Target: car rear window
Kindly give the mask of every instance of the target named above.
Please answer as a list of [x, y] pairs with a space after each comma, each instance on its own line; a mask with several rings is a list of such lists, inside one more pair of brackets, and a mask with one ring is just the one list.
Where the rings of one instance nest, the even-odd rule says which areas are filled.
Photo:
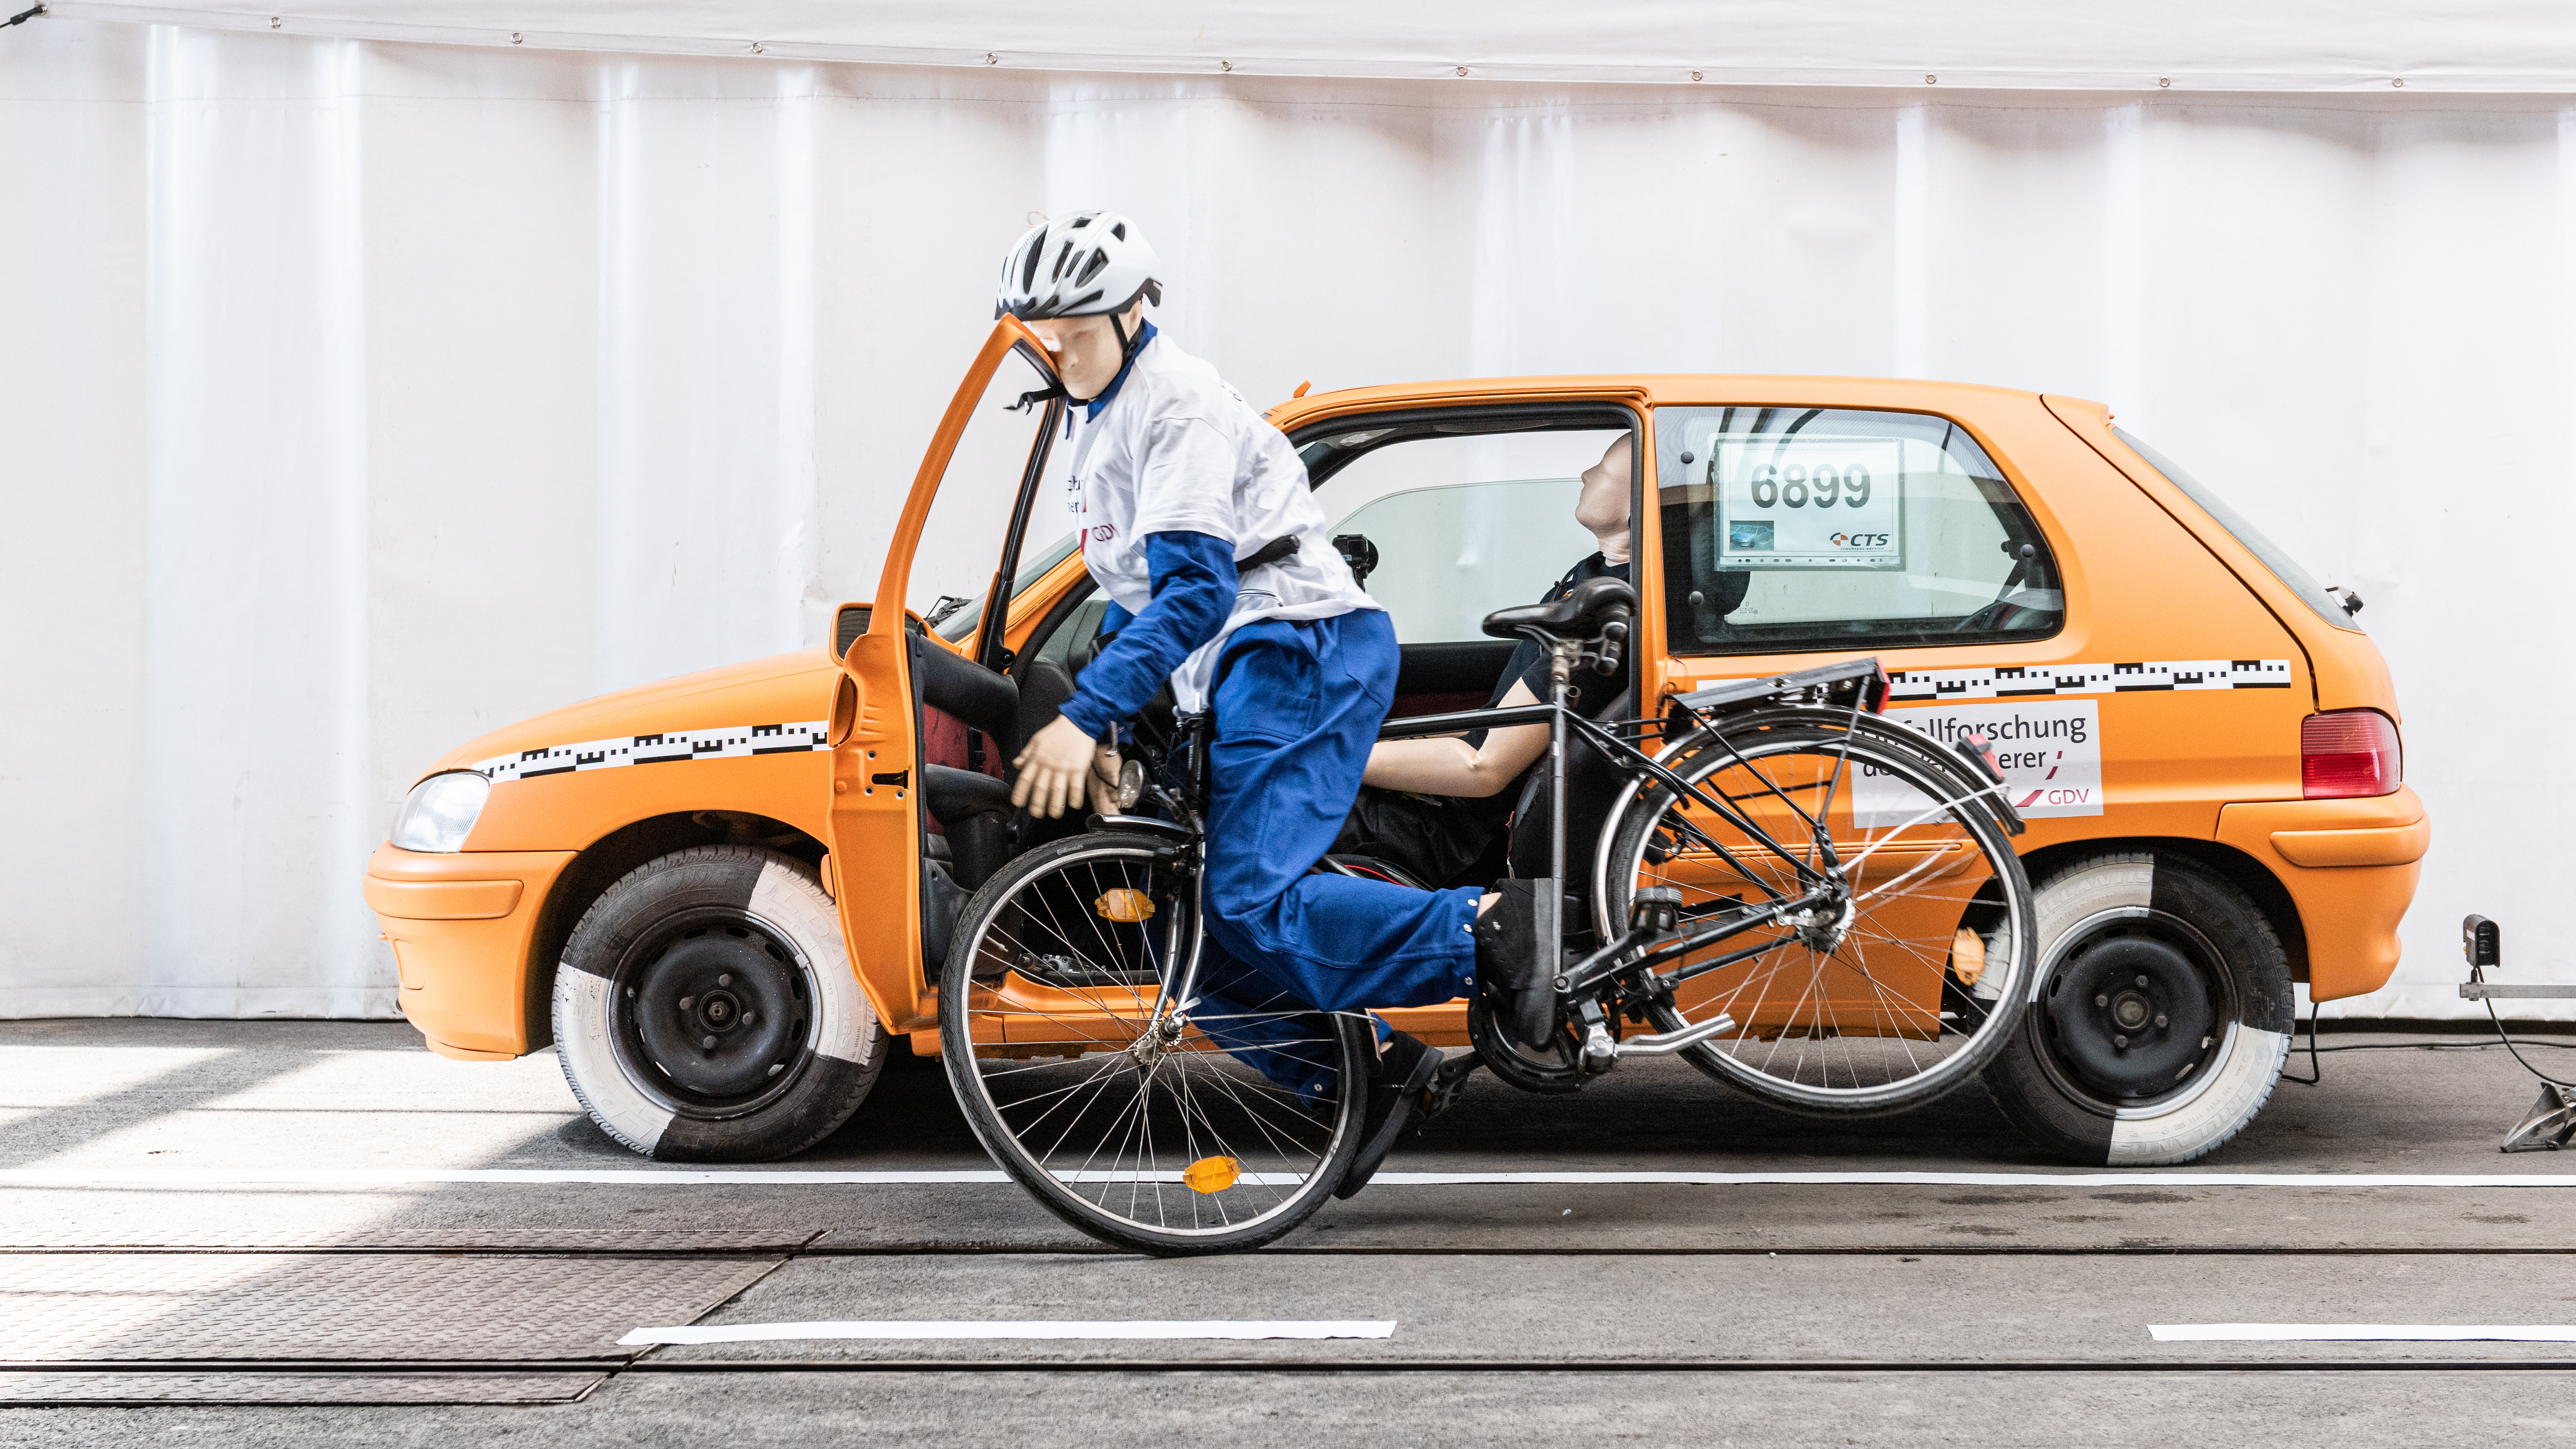
[[2114, 435], [2154, 469], [2199, 505], [2325, 622], [2351, 632], [2363, 632], [2340, 595], [2318, 583], [2294, 558], [2254, 527], [2208, 487], [2171, 462], [2166, 457], [2126, 431], [2113, 428]]
[[2047, 542], [1994, 462], [1961, 427], [1937, 415], [1873, 410], [1745, 406], [1659, 408], [1655, 424], [1669, 647], [1679, 654], [1753, 653], [2028, 641], [2052, 636], [2063, 624], [2063, 597]]

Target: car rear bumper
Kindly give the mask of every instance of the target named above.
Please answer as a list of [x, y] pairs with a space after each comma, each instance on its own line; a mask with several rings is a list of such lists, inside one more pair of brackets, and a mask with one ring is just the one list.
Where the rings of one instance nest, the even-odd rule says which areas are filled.
[[2431, 838], [2430, 821], [2412, 788], [2402, 787], [2392, 795], [2360, 799], [2291, 801], [2227, 804], [2220, 812], [2217, 839], [2251, 856], [2272, 871], [2296, 902], [2307, 941], [2312, 1000], [2323, 1001], [2375, 991], [2387, 982], [2399, 958], [2398, 925], [2410, 904]]
[[364, 892], [395, 952], [400, 979], [399, 1006], [434, 1052], [464, 1060], [505, 1060], [528, 1052], [529, 959], [539, 915], [552, 885], [575, 852], [417, 853], [385, 844], [370, 859]]

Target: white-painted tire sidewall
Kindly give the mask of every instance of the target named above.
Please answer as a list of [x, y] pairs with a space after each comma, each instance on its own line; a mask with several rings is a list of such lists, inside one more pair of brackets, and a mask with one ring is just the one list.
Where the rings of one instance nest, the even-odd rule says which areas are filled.
[[[883, 1064], [885, 1037], [852, 968], [833, 903], [805, 867], [788, 857], [734, 846], [685, 851], [648, 864], [605, 893], [575, 932], [556, 975], [553, 1004], [558, 1053], [572, 1089], [601, 1128], [630, 1149], [649, 1157], [716, 1158], [734, 1154], [708, 1150], [732, 1122], [757, 1132], [773, 1114], [816, 1093], [854, 1105]], [[590, 943], [591, 917], [616, 908], [629, 890], [650, 890], [656, 869], [671, 863], [721, 867], [741, 876], [739, 908], [792, 945], [810, 966], [813, 1053], [786, 1097], [741, 1118], [712, 1121], [682, 1116], [636, 1084], [620, 1061], [615, 1040], [615, 984], [573, 959]], [[831, 1128], [797, 1134], [817, 1139]], [[801, 1150], [803, 1142], [772, 1155]]]
[[[2070, 1129], [2051, 1130], [2034, 1115], [2074, 1117], [2082, 1108], [2066, 1099], [2052, 1072], [2029, 1060], [1999, 1062], [1986, 1079], [1999, 1104], [2037, 1139], [2059, 1148], [2070, 1159], [2116, 1166], [2166, 1165], [2199, 1159], [2234, 1137], [2268, 1101], [2287, 1056], [2290, 1033], [2265, 1025], [2265, 1017], [2285, 1014], [2282, 1001], [2268, 1001], [2261, 973], [2281, 970], [2277, 944], [2266, 922], [2235, 952], [2210, 939], [2210, 950], [2228, 962], [2234, 1016], [2216, 1024], [2222, 1036], [2219, 1058], [2193, 1088], [2156, 1104], [2115, 1107], [2106, 1121], [2096, 1115], [2081, 1147]], [[2038, 1051], [2046, 993], [2067, 948], [2110, 921], [2158, 913], [2208, 938], [2204, 923], [2175, 908], [2173, 880], [2159, 901], [2158, 870], [2193, 872], [2197, 894], [2219, 878], [2205, 869], [2141, 853], [2110, 856], [2048, 874], [2035, 897], [2040, 965], [2025, 1026], [2012, 1055]], [[2260, 924], [2252, 903], [2230, 888], [2242, 910]], [[2239, 956], [2269, 955], [2270, 961], [2239, 960]], [[2268, 989], [2286, 993], [2286, 977]], [[2033, 1101], [2053, 1092], [2057, 1102]]]

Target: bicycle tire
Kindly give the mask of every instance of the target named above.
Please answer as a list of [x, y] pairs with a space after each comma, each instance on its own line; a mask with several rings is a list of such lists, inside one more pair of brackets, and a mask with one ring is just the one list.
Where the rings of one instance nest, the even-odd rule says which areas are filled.
[[[1684, 1049], [1684, 1058], [1711, 1076], [1774, 1106], [1809, 1115], [1855, 1117], [1912, 1109], [1965, 1085], [2006, 1048], [2034, 990], [2036, 938], [2031, 886], [1981, 779], [1911, 732], [1868, 715], [1790, 708], [1742, 714], [1665, 763], [1693, 787], [1740, 797], [1777, 840], [1794, 827], [1802, 850], [1817, 854], [1816, 828], [1765, 792], [1830, 802], [1822, 826], [1845, 868], [1863, 872], [1842, 926], [1770, 933], [1774, 948], [1704, 977], [1648, 1012], [1658, 1031], [1675, 1031], [1724, 1009], [1740, 1021], [1736, 1031]], [[1596, 867], [1606, 918], [1622, 922], [1640, 882], [1684, 886], [1687, 906], [1709, 910], [1728, 891], [1751, 900], [1768, 857], [1667, 786], [1650, 785], [1623, 811]], [[1648, 845], [1659, 837], [1686, 840], [1668, 821], [1697, 813], [1706, 844], [1649, 860]], [[1702, 960], [1767, 938], [1749, 931], [1684, 959]], [[1860, 818], [1854, 813], [1864, 769], [1879, 779]], [[1922, 797], [1899, 810], [1899, 785]], [[1912, 823], [1857, 826], [1855, 818]], [[1749, 853], [1738, 863], [1720, 847]]]
[[943, 1063], [961, 1110], [993, 1161], [1063, 1221], [1108, 1244], [1161, 1257], [1249, 1250], [1292, 1230], [1332, 1196], [1357, 1152], [1375, 1044], [1363, 1016], [1318, 1013], [1280, 998], [1256, 978], [1207, 952], [1196, 1000], [1230, 1009], [1186, 1012], [1181, 1032], [1158, 1047], [1141, 1046], [1167, 958], [1203, 948], [1193, 877], [1169, 868], [1170, 841], [1139, 833], [1104, 831], [1072, 837], [1024, 854], [990, 878], [963, 908], [940, 979]]

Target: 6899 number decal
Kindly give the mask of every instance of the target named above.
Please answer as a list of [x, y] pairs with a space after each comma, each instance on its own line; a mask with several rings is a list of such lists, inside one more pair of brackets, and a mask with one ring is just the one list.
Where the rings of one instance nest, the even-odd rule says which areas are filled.
[[1706, 475], [1719, 508], [1720, 567], [1727, 569], [1802, 568], [1897, 569], [1903, 564], [1900, 534], [1904, 439], [1880, 436], [1809, 433], [1786, 437], [1710, 440]]
[[1833, 464], [1818, 464], [1811, 479], [1805, 466], [1794, 463], [1785, 466], [1765, 464], [1755, 470], [1748, 486], [1752, 504], [1762, 510], [1778, 505], [1794, 509], [1807, 506], [1832, 507], [1838, 502], [1855, 509], [1866, 507], [1871, 496], [1874, 481], [1867, 466], [1854, 462], [1839, 472]]

